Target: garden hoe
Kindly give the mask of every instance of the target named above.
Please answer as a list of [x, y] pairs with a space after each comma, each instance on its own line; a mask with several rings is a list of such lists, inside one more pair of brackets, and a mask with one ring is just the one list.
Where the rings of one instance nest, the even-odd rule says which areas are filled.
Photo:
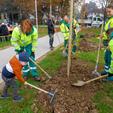
[[90, 83], [94, 81], [108, 77], [108, 75], [102, 75], [104, 76], [100, 76], [90, 80], [86, 81], [78, 81], [77, 83], [73, 83], [72, 86], [80, 87]]
[[51, 97], [50, 104], [52, 104], [55, 98], [57, 92], [57, 88], [54, 92], [54, 93], [49, 92], [40, 88], [33, 85], [27, 82], [24, 84], [27, 85], [38, 90], [47, 94]]
[[30, 61], [34, 63], [46, 76], [50, 79], [51, 79], [51, 77], [42, 67], [29, 57]]
[[[96, 62], [95, 69], [92, 73], [94, 75], [99, 76], [100, 75], [98, 71], [97, 72], [98, 67], [100, 54], [101, 44], [101, 38], [99, 36], [99, 45], [98, 49], [97, 58]], [[101, 33], [102, 35], [103, 27], [103, 23], [101, 29]]]

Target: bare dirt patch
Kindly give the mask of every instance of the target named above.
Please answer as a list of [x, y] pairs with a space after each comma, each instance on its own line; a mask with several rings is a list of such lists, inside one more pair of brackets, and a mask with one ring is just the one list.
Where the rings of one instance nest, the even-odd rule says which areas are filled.
[[66, 63], [64, 63], [58, 72], [51, 80], [44, 83], [41, 87], [49, 91], [51, 91], [57, 89], [58, 89], [58, 91], [56, 97], [55, 102], [53, 107], [50, 106], [49, 101], [48, 95], [47, 95], [43, 93], [38, 93], [36, 98], [32, 107], [33, 111], [36, 113], [39, 111], [40, 107], [43, 108], [43, 113], [98, 113], [98, 112], [95, 107], [95, 105], [92, 101], [92, 98], [98, 90], [102, 89], [102, 86], [100, 82], [99, 81], [93, 82], [92, 83], [82, 87], [74, 87], [70, 85], [77, 80], [88, 80], [94, 77], [91, 74], [91, 73], [94, 68], [91, 64], [90, 66], [89, 63], [79, 60], [77, 60], [73, 59], [71, 70], [71, 73], [69, 78], [67, 77], [66, 70]]
[[[74, 86], [70, 85], [78, 80], [82, 80], [86, 81], [95, 77], [91, 74], [94, 69], [94, 65], [88, 62], [80, 60], [81, 59], [72, 59], [72, 62], [70, 76], [68, 79], [67, 74], [67, 62], [64, 62], [64, 63], [53, 78], [49, 81], [46, 81], [41, 87], [46, 90], [50, 91], [54, 91], [56, 89], [58, 90], [55, 101], [54, 100], [54, 105], [51, 106], [49, 102], [49, 96], [41, 92], [38, 92], [35, 101], [34, 99], [34, 103], [32, 106], [34, 113], [39, 113], [37, 112], [40, 111], [41, 108], [42, 113], [98, 113], [98, 111], [96, 109], [95, 105], [92, 100], [93, 97], [97, 91], [103, 89], [103, 87], [99, 80], [86, 85], [82, 87], [72, 87]], [[88, 51], [92, 51], [97, 50], [98, 47], [97, 44], [89, 41], [88, 38], [83, 38], [80, 43], [79, 50], [87, 52]]]
[[86, 51], [84, 52], [92, 51], [96, 51], [98, 47], [98, 45], [97, 44], [90, 41], [87, 41], [89, 40], [85, 38], [81, 40], [79, 48], [80, 51]]

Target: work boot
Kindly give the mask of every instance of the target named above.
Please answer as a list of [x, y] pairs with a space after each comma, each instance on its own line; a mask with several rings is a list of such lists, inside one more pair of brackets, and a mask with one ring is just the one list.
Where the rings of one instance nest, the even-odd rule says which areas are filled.
[[36, 81], [41, 81], [41, 78], [39, 77], [34, 77], [32, 78]]
[[109, 81], [113, 82], [113, 77], [108, 77], [101, 80], [104, 82], [111, 82]]
[[0, 96], [0, 99], [5, 99], [10, 97], [10, 95], [6, 94], [4, 94]]
[[101, 75], [105, 75], [109, 73], [105, 71], [105, 70], [101, 72]]
[[113, 81], [113, 76], [109, 77], [105, 78], [109, 81]]
[[52, 50], [55, 48], [52, 46], [49, 48]]
[[23, 97], [19, 96], [14, 96], [13, 99], [14, 102], [21, 102], [23, 99]]

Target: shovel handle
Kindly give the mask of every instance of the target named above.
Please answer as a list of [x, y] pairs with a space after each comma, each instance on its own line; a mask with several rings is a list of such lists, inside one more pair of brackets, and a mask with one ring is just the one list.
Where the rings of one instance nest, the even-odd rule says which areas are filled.
[[40, 65], [39, 65], [33, 60], [29, 57], [29, 59], [41, 70], [50, 80], [51, 78], [51, 76], [42, 68], [41, 67]]
[[47, 91], [35, 86], [36, 85], [29, 84], [31, 83], [26, 82], [25, 85], [27, 85], [36, 89], [43, 92], [52, 96], [53, 96], [53, 94]]
[[[99, 37], [99, 42], [97, 54], [96, 64], [95, 69], [97, 71], [99, 60], [100, 52], [102, 39], [100, 38]], [[101, 30], [100, 34], [102, 34], [104, 25], [102, 24]]]
[[86, 81], [85, 84], [87, 84], [93, 81], [94, 81], [104, 78], [108, 77], [108, 75], [102, 75], [104, 76], [100, 76], [90, 80]]
[[45, 73], [46, 76], [50, 79], [51, 79], [51, 77], [45, 70], [40, 67], [40, 65], [37, 65], [38, 68], [44, 73]]

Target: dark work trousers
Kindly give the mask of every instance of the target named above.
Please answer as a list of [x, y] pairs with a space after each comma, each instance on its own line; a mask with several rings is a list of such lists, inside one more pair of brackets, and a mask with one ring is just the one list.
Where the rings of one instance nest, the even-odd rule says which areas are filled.
[[6, 78], [6, 77], [2, 75], [2, 79], [4, 80], [5, 84], [3, 91], [3, 95], [7, 95], [9, 87], [12, 87], [13, 89], [13, 97], [18, 96], [18, 86], [16, 82], [15, 78]]
[[55, 34], [51, 33], [49, 35], [49, 41], [50, 47], [53, 47], [54, 35]]

